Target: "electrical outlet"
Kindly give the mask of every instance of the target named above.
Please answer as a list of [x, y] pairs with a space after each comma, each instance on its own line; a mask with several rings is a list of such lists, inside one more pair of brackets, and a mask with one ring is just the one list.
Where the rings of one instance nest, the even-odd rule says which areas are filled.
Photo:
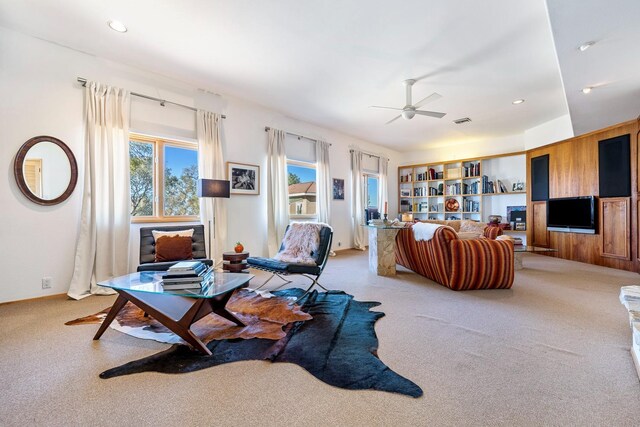
[[41, 282], [42, 284], [42, 289], [50, 289], [52, 286], [52, 278], [50, 277], [43, 277]]
[[338, 242], [338, 247], [342, 246], [341, 245], [341, 243], [339, 240]]

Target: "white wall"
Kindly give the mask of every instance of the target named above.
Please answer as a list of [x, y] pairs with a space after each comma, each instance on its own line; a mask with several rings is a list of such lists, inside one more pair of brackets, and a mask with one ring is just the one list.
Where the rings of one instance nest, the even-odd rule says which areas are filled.
[[570, 115], [567, 114], [529, 129], [524, 132], [524, 145], [526, 150], [528, 150], [574, 137], [574, 133]]
[[[0, 146], [0, 167], [6, 179], [0, 180], [0, 203], [3, 207], [0, 216], [0, 240], [2, 244], [0, 266], [3, 276], [0, 286], [0, 302], [16, 300], [66, 292], [72, 274], [83, 184], [83, 92], [75, 81], [78, 76], [181, 103], [223, 113], [227, 116], [223, 129], [226, 146], [225, 160], [261, 165], [261, 191], [259, 196], [234, 196], [228, 201], [229, 217], [227, 247], [239, 239], [254, 255], [266, 255], [266, 134], [263, 127], [270, 126], [331, 142], [332, 177], [345, 179], [345, 201], [333, 201], [331, 222], [334, 228], [334, 249], [352, 247], [350, 214], [349, 147], [354, 144], [365, 150], [389, 156], [389, 211], [392, 218], [397, 210], [397, 168], [400, 156], [396, 152], [340, 133], [291, 118], [273, 110], [234, 98], [206, 93], [184, 83], [108, 61], [17, 33], [0, 27], [0, 125], [3, 130], [3, 142]], [[69, 199], [58, 206], [44, 207], [33, 204], [20, 193], [13, 177], [13, 159], [22, 143], [35, 135], [51, 135], [64, 141], [75, 154], [80, 170], [78, 185]], [[163, 108], [149, 101], [133, 100], [131, 129], [170, 137], [195, 138], [195, 115], [187, 110], [169, 106]], [[137, 235], [139, 227], [132, 226], [131, 261], [137, 263]], [[41, 277], [53, 277], [53, 288], [41, 290]]]
[[523, 151], [564, 140], [574, 136], [570, 115], [567, 114], [526, 130], [522, 134], [518, 134], [497, 138], [460, 143], [445, 143], [423, 150], [403, 153], [400, 160], [403, 165], [446, 161]]
[[523, 135], [512, 135], [506, 137], [462, 143], [447, 143], [424, 150], [404, 153], [401, 158], [401, 164], [405, 165], [412, 164], [439, 162], [500, 154], [506, 153], [524, 151], [524, 140]]

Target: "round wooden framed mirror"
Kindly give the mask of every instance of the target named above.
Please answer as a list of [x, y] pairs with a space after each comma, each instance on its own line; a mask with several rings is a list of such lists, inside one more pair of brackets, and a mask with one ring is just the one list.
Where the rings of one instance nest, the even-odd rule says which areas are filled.
[[18, 186], [21, 191], [28, 199], [37, 204], [47, 206], [59, 204], [67, 199], [72, 193], [77, 183], [77, 165], [75, 157], [67, 145], [59, 139], [49, 136], [39, 136], [30, 139], [23, 144], [16, 155], [14, 163], [14, 175]]

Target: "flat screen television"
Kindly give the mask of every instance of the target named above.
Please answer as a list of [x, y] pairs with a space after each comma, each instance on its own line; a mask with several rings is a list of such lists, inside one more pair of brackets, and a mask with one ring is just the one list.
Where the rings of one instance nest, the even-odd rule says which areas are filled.
[[596, 200], [595, 196], [585, 196], [583, 197], [557, 198], [547, 200], [547, 228], [553, 231], [578, 232], [595, 234], [597, 223], [597, 215]]

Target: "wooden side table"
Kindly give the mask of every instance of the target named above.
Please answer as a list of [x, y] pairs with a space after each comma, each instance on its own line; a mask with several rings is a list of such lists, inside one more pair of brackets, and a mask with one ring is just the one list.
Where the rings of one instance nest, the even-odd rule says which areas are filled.
[[237, 273], [249, 273], [246, 260], [249, 257], [250, 253], [245, 251], [240, 253], [232, 252], [223, 252], [223, 270], [225, 271]]

